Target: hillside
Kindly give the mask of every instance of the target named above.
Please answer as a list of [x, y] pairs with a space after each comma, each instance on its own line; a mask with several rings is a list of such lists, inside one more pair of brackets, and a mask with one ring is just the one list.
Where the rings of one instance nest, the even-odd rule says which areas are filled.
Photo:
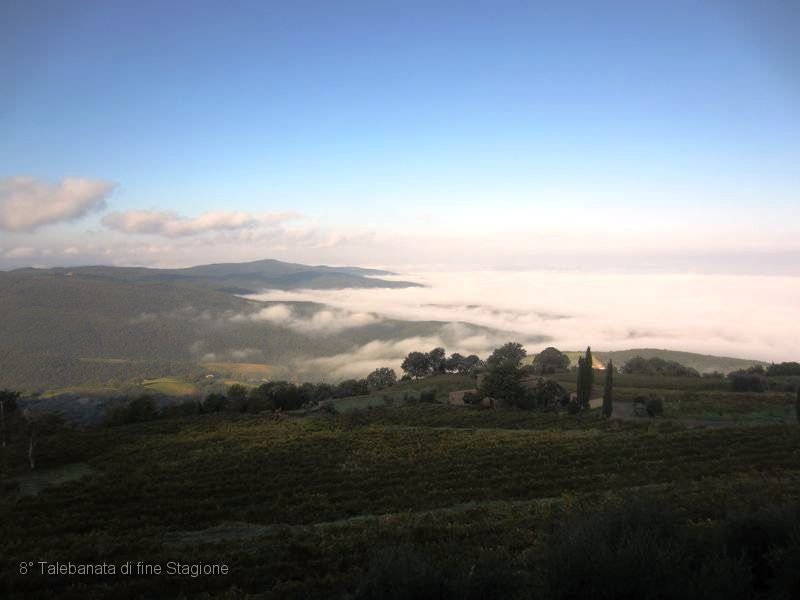
[[610, 359], [620, 366], [633, 357], [640, 356], [647, 359], [655, 357], [679, 363], [687, 367], [693, 368], [702, 373], [708, 373], [716, 371], [724, 373], [755, 365], [769, 365], [765, 361], [750, 359], [714, 356], [673, 350], [645, 348], [608, 352], [597, 351], [592, 353], [605, 364]]
[[401, 281], [387, 281], [377, 277], [393, 274], [387, 271], [349, 267], [310, 266], [267, 259], [244, 263], [221, 263], [177, 269], [161, 269], [130, 267], [96, 266], [43, 269], [20, 269], [11, 273], [22, 275], [34, 275], [46, 277], [78, 276], [137, 283], [180, 283], [239, 294], [257, 293], [266, 289], [290, 289], [391, 288], [418, 287], [417, 283]]
[[[323, 379], [329, 374], [308, 364], [309, 359], [344, 354], [375, 340], [396, 340], [440, 334], [444, 323], [433, 321], [398, 321], [367, 315], [363, 322], [338, 330], [335, 313], [328, 314], [331, 330], [319, 330], [307, 324], [326, 307], [312, 303], [281, 303], [295, 321], [288, 323], [262, 318], [259, 311], [277, 305], [243, 298], [190, 281], [170, 279], [153, 281], [150, 274], [135, 270], [94, 267], [82, 269], [24, 270], [0, 273], [0, 314], [14, 316], [3, 321], [3, 334], [0, 338], [0, 387], [44, 389], [135, 378], [152, 378], [189, 375], [204, 363], [249, 363], [292, 367], [309, 379]], [[485, 328], [471, 327], [475, 333], [491, 333]]]

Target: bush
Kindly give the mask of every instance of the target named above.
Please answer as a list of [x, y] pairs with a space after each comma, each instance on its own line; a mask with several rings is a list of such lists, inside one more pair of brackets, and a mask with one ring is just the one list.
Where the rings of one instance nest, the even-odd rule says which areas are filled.
[[158, 417], [158, 413], [154, 399], [147, 395], [142, 395], [130, 401], [124, 405], [115, 407], [108, 413], [107, 420], [107, 425], [118, 425], [142, 422], [153, 420]]
[[190, 416], [202, 413], [203, 411], [203, 406], [201, 403], [194, 401], [186, 401], [182, 402], [174, 403], [163, 408], [160, 416], [164, 418], [169, 418]]
[[513, 557], [504, 552], [486, 552], [476, 557], [464, 557], [461, 548], [445, 545], [428, 546], [405, 544], [397, 547], [381, 549], [373, 553], [369, 562], [369, 568], [354, 596], [358, 600], [403, 600], [450, 599], [481, 600], [485, 598], [500, 598], [509, 599], [529, 597], [529, 579], [526, 572], [512, 568]]
[[228, 399], [223, 394], [213, 393], [207, 396], [203, 402], [203, 411], [209, 413], [220, 412], [228, 408]]
[[437, 394], [437, 389], [429, 389], [425, 390], [421, 390], [419, 400], [422, 403], [432, 403], [436, 402]]
[[479, 393], [470, 391], [469, 391], [464, 394], [463, 399], [464, 404], [471, 405], [475, 405], [479, 404], [483, 397]]
[[662, 398], [656, 396], [652, 396], [648, 398], [645, 404], [647, 413], [651, 417], [663, 416], [663, 402]]
[[640, 599], [725, 598], [730, 600], [752, 597], [745, 561], [738, 556], [729, 556], [713, 537], [700, 530], [693, 530], [668, 508], [651, 502], [640, 501], [632, 505], [608, 508], [598, 513], [574, 517], [556, 526], [545, 541], [539, 575], [543, 590], [541, 597], [554, 600], [583, 598]]
[[765, 392], [769, 387], [769, 383], [765, 375], [754, 370], [741, 370], [733, 372], [728, 375], [732, 390], [736, 392]]

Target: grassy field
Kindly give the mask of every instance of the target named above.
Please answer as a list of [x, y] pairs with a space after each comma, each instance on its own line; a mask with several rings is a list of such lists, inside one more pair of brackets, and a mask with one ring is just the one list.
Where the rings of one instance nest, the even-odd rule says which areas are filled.
[[183, 379], [172, 377], [165, 377], [149, 380], [143, 380], [142, 386], [144, 393], [149, 391], [172, 396], [190, 396], [195, 395], [199, 392], [197, 386]]
[[254, 363], [218, 362], [209, 362], [202, 365], [211, 372], [230, 377], [238, 381], [286, 379], [290, 369], [279, 365], [273, 365]]
[[111, 396], [119, 393], [118, 388], [108, 385], [84, 385], [82, 386], [65, 387], [46, 391], [38, 396], [42, 398], [50, 398], [67, 394], [75, 394], [85, 396], [96, 396], [100, 397]]

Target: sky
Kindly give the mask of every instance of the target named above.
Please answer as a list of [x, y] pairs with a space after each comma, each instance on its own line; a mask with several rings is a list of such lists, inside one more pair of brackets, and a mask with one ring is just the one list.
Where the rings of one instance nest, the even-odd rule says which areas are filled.
[[0, 269], [71, 264], [174, 266], [266, 258], [314, 263], [366, 265], [418, 270], [531, 269], [684, 273], [800, 275], [800, 4], [794, 0], [629, 2], [402, 1], [184, 2], [2, 1], [0, 9]]

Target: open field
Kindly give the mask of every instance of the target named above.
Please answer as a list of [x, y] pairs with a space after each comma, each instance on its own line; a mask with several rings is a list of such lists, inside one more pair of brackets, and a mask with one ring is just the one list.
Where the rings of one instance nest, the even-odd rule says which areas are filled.
[[211, 372], [218, 373], [242, 380], [270, 380], [286, 378], [288, 372], [288, 368], [278, 365], [272, 365], [255, 363], [231, 362], [209, 362], [202, 365]]
[[193, 384], [182, 379], [173, 377], [164, 377], [162, 378], [153, 379], [143, 381], [142, 387], [145, 392], [150, 391], [172, 396], [190, 396], [198, 393], [198, 388]]

